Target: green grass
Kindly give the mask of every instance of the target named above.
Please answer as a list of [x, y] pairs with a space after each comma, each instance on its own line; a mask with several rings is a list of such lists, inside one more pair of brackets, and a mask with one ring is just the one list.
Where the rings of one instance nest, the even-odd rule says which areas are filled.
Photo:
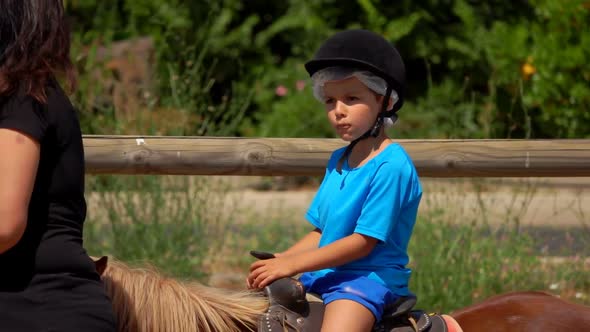
[[543, 283], [544, 278], [535, 278], [534, 268], [538, 263], [532, 251], [532, 242], [527, 236], [509, 232], [499, 236], [486, 227], [479, 225], [458, 225], [442, 222], [436, 218], [419, 218], [409, 250], [412, 260], [410, 267], [414, 270], [410, 287], [419, 297], [418, 305], [437, 311], [454, 309], [470, 304], [475, 299], [479, 299], [510, 290], [541, 289], [545, 287]]

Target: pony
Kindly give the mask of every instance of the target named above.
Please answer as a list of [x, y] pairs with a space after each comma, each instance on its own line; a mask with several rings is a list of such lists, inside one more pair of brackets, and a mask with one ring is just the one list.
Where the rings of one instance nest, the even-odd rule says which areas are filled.
[[[221, 289], [207, 286], [191, 281], [182, 281], [166, 277], [151, 266], [133, 268], [119, 261], [104, 256], [94, 261], [103, 281], [108, 295], [111, 299], [118, 324], [118, 331], [138, 332], [151, 331], [165, 332], [170, 331], [189, 331], [224, 332], [257, 331], [258, 320], [269, 308], [268, 299], [260, 292], [247, 290], [241, 291]], [[545, 292], [527, 291], [516, 291], [495, 296], [445, 315], [445, 321], [451, 324], [450, 328], [455, 331], [473, 332], [477, 331], [514, 332], [550, 332], [590, 330], [590, 307], [569, 302]]]
[[450, 314], [458, 323], [465, 332], [476, 331], [494, 331], [501, 332], [508, 331], [519, 332], [523, 331], [550, 332], [590, 331], [590, 307], [569, 302], [546, 292], [536, 291], [517, 291], [497, 295], [470, 306], [455, 311]]

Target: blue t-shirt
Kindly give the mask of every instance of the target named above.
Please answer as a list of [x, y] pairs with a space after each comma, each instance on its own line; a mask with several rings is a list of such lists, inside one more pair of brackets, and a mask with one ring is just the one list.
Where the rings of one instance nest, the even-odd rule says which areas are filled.
[[411, 270], [406, 267], [409, 261], [407, 250], [409, 240], [413, 230], [422, 193], [421, 185], [415, 168], [408, 154], [398, 143], [392, 143], [381, 152], [363, 165], [352, 169], [344, 161], [341, 175], [336, 170], [337, 162], [344, 152], [345, 147], [335, 150], [329, 161], [324, 178], [311, 204], [306, 216], [310, 223], [322, 231], [319, 248], [355, 233], [363, 234], [379, 240], [373, 250], [368, 256], [344, 265], [312, 272], [317, 277], [336, 271], [360, 274], [380, 282], [391, 289], [394, 293], [402, 296], [409, 294], [408, 285]]

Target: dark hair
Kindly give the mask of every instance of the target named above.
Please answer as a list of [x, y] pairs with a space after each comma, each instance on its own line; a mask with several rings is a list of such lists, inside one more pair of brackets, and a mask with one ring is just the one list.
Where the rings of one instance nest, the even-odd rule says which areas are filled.
[[70, 58], [70, 30], [65, 18], [62, 0], [0, 0], [0, 96], [10, 95], [20, 89], [40, 102], [45, 103], [47, 98], [45, 90], [48, 83], [55, 79], [58, 73], [64, 75], [69, 89], [74, 90], [76, 83], [75, 71]]

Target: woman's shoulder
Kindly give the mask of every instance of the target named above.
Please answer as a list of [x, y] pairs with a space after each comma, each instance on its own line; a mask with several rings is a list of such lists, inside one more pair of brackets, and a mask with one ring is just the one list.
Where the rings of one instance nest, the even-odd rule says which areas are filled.
[[[0, 100], [0, 125], [4, 127], [21, 130], [26, 132], [37, 139], [42, 140], [50, 128], [58, 128], [76, 126], [77, 120], [77, 114], [73, 106], [68, 97], [57, 82], [47, 82], [45, 90], [46, 102], [41, 102], [34, 97], [28, 94], [24, 88], [20, 87], [12, 94], [3, 96]], [[62, 131], [59, 128], [57, 132]]]
[[51, 80], [47, 85], [46, 90], [47, 98], [47, 102], [50, 107], [60, 108], [62, 109], [66, 108], [73, 109], [73, 106], [69, 98], [66, 93], [62, 88], [60, 84], [55, 80]]
[[66, 93], [58, 83], [54, 81], [52, 84], [48, 84], [46, 91], [47, 97], [47, 104], [45, 108], [49, 121], [57, 128], [62, 128], [57, 131], [69, 132], [72, 126], [78, 127], [79, 123], [78, 114], [76, 109]]
[[46, 101], [44, 102], [40, 102], [27, 92], [26, 87], [20, 85], [12, 94], [0, 96], [0, 105], [8, 105], [19, 108], [31, 108], [31, 106], [44, 108], [48, 108], [54, 105], [71, 107], [70, 101], [66, 94], [57, 81], [53, 80], [49, 80], [45, 85], [44, 93]]

